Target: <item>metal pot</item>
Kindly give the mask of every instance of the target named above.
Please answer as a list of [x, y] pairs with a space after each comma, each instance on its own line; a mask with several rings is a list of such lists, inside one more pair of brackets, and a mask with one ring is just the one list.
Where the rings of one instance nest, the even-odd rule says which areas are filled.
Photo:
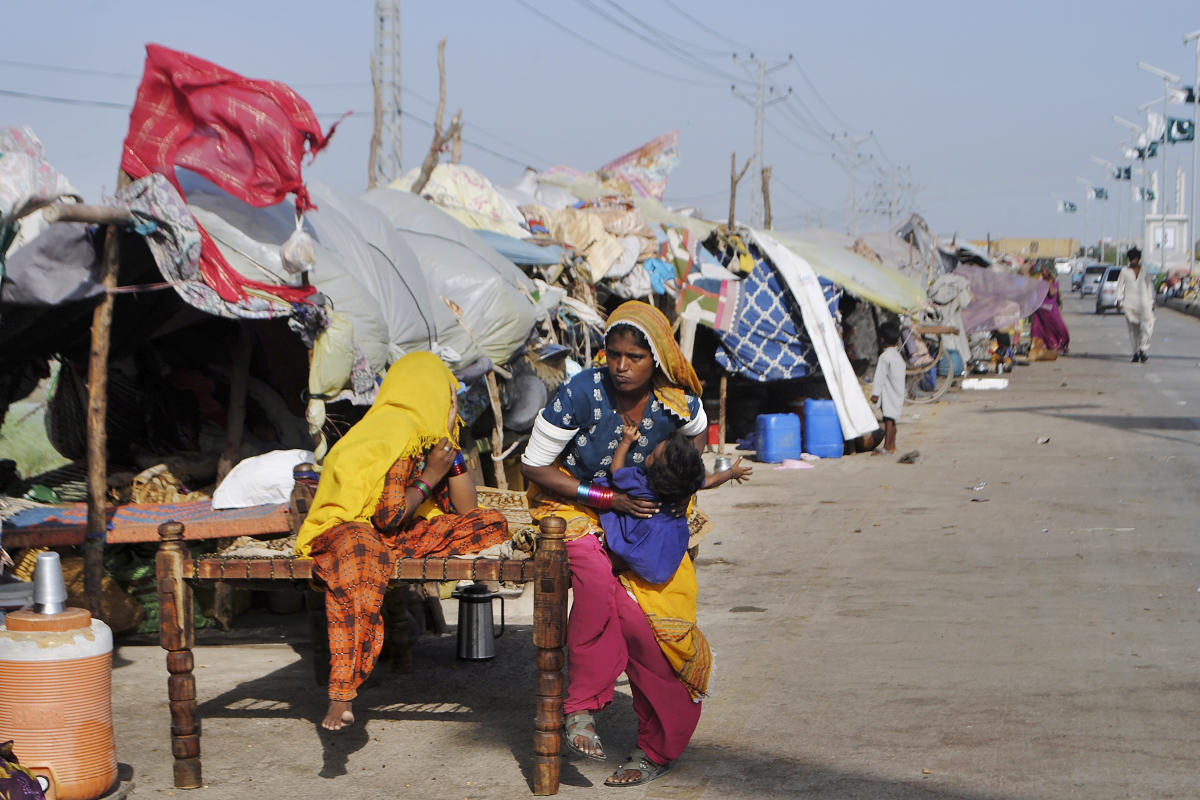
[[[504, 599], [502, 595], [490, 591], [486, 585], [477, 583], [455, 590], [451, 596], [459, 600], [457, 639], [457, 656], [459, 660], [476, 661], [491, 660], [495, 655], [495, 647], [494, 640], [504, 634]], [[494, 632], [492, 601], [497, 598], [501, 601], [500, 628], [498, 633]]]
[[724, 471], [729, 469], [732, 467], [733, 461], [731, 457], [727, 456], [719, 456], [714, 459], [713, 468], [714, 473]]

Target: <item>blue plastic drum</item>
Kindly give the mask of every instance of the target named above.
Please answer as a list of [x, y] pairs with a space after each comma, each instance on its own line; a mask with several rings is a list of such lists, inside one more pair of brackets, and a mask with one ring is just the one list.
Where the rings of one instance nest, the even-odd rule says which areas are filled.
[[757, 460], [764, 462], [777, 463], [785, 459], [798, 459], [802, 453], [801, 424], [799, 416], [789, 413], [759, 415], [756, 419], [756, 434]]
[[805, 402], [804, 415], [804, 451], [822, 458], [840, 458], [844, 451], [844, 439], [833, 400], [808, 398]]

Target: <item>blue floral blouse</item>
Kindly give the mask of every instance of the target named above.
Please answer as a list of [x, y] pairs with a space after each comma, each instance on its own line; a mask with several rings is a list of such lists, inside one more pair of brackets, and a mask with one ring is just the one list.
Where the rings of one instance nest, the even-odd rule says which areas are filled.
[[[558, 428], [576, 430], [574, 437], [568, 442], [561, 455], [562, 464], [579, 480], [589, 480], [610, 475], [613, 454], [622, 438], [624, 422], [614, 406], [615, 388], [605, 367], [583, 370], [561, 386], [542, 412], [544, 419]], [[626, 460], [627, 465], [640, 465], [656, 446], [689, 421], [676, 416], [651, 394], [640, 424], [641, 434], [632, 446]], [[693, 419], [700, 409], [700, 399], [687, 395], [689, 419]]]

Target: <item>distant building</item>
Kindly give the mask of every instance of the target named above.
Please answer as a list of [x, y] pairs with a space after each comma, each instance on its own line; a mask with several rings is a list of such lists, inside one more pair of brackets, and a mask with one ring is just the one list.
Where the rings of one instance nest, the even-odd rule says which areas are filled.
[[1006, 254], [1020, 256], [1026, 259], [1071, 258], [1077, 255], [1080, 247], [1079, 240], [1071, 238], [1029, 238], [1004, 237], [983, 241], [972, 241], [971, 244], [981, 248], [987, 248], [990, 256], [995, 257]]

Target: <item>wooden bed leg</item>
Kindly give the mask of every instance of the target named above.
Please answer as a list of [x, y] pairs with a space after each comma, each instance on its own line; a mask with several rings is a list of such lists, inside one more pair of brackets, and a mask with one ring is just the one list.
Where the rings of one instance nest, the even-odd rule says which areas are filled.
[[171, 723], [172, 752], [174, 757], [174, 784], [176, 788], [202, 788], [200, 749], [200, 722], [197, 708], [193, 653], [194, 641], [193, 591], [184, 579], [183, 564], [189, 554], [183, 541], [184, 526], [175, 520], [159, 525], [160, 544], [156, 559], [156, 574], [160, 619], [160, 644], [167, 652], [168, 688]]
[[565, 685], [563, 671], [565, 656], [568, 582], [569, 576], [565, 539], [566, 523], [561, 517], [552, 516], [541, 519], [535, 559], [533, 642], [536, 648], [536, 712], [534, 738], [534, 795], [556, 795], [559, 787]]

